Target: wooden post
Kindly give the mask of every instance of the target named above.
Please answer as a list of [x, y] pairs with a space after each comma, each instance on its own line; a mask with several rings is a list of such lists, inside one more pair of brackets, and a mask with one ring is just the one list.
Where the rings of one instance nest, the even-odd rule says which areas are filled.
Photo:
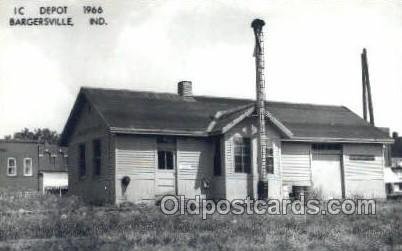
[[258, 165], [259, 178], [258, 187], [258, 198], [264, 200], [268, 198], [268, 184], [266, 172], [266, 143], [265, 120], [265, 79], [264, 72], [265, 68], [264, 55], [264, 42], [262, 29], [265, 24], [264, 20], [256, 19], [252, 23], [252, 27], [254, 31], [255, 39], [255, 48], [254, 52], [256, 68], [256, 107], [258, 118], [258, 153], [257, 157]]
[[368, 68], [367, 55], [366, 49], [364, 47], [362, 55], [363, 57], [363, 71], [365, 75], [365, 82], [367, 90], [368, 101], [368, 105], [370, 118], [370, 124], [374, 126], [375, 122], [374, 124], [373, 104], [372, 101], [371, 89], [369, 77], [369, 72]]
[[369, 121], [367, 119], [367, 99], [366, 92], [367, 94], [366, 84], [365, 71], [364, 60], [364, 56], [362, 52], [361, 56], [361, 60], [362, 74], [362, 92], [363, 110], [363, 117], [365, 121]]

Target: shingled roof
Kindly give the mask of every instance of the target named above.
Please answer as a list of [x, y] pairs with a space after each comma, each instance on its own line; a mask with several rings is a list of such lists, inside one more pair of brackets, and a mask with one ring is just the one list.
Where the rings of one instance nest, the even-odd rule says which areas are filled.
[[[83, 98], [92, 104], [101, 115], [110, 130], [116, 133], [130, 133], [202, 136], [206, 136], [223, 133], [237, 123], [254, 112], [254, 100], [203, 96], [194, 96], [190, 98], [185, 98], [177, 94], [94, 88], [81, 88], [77, 100]], [[392, 142], [388, 135], [365, 121], [346, 107], [340, 106], [335, 106], [277, 102], [267, 102], [266, 106], [269, 116], [266, 117], [282, 132], [283, 137], [289, 140], [314, 141], [361, 142]], [[65, 144], [75, 124], [73, 116], [79, 108], [80, 104], [76, 102], [62, 134], [61, 144]]]

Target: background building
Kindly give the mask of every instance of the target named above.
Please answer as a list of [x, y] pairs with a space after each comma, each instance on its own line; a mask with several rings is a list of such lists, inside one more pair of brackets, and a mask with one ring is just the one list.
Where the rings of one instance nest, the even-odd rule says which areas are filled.
[[0, 140], [0, 188], [2, 192], [54, 192], [61, 193], [67, 191], [68, 187], [68, 183], [67, 166], [68, 156], [65, 149], [56, 145], [51, 145], [35, 141], [19, 140]]
[[385, 168], [385, 173], [386, 191], [389, 196], [402, 196], [402, 137], [398, 137], [398, 133], [394, 132], [392, 136], [395, 141], [394, 144], [390, 145], [390, 157], [391, 161], [389, 166]]

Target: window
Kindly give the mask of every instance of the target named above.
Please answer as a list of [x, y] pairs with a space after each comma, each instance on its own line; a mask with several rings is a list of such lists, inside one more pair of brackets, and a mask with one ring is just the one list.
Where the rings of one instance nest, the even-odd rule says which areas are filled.
[[53, 169], [56, 169], [56, 165], [57, 155], [55, 154], [50, 154], [49, 158], [50, 160], [51, 165], [53, 165]]
[[354, 154], [349, 156], [349, 160], [356, 161], [375, 161], [375, 157], [374, 155], [358, 154]]
[[266, 151], [266, 172], [269, 174], [273, 174], [274, 172], [274, 161], [273, 148], [267, 148]]
[[389, 167], [392, 166], [392, 162], [391, 149], [391, 145], [386, 145], [384, 149], [384, 154], [385, 166]]
[[33, 174], [33, 167], [32, 158], [24, 158], [23, 167], [23, 175], [26, 176], [32, 176]]
[[158, 136], [157, 139], [157, 143], [160, 144], [165, 144], [163, 143], [170, 144], [176, 144], [176, 138], [167, 136]]
[[316, 151], [327, 151], [329, 150], [338, 151], [342, 150], [342, 145], [338, 144], [333, 144], [317, 143], [319, 144], [314, 144], [312, 145], [312, 149]]
[[93, 143], [93, 173], [95, 176], [99, 176], [101, 173], [101, 141], [99, 140], [94, 140]]
[[215, 146], [214, 163], [214, 175], [217, 176], [221, 176], [222, 171], [221, 170], [221, 153], [220, 142], [219, 137], [217, 140], [216, 138]]
[[173, 152], [169, 151], [158, 151], [158, 169], [167, 170], [172, 170], [174, 166], [174, 161]]
[[235, 138], [234, 140], [235, 170], [236, 173], [250, 173], [251, 170], [250, 165], [251, 167], [250, 146], [250, 139], [248, 138]]
[[86, 175], [86, 149], [85, 144], [81, 144], [80, 146], [79, 144], [79, 176], [82, 177]]
[[7, 175], [10, 176], [17, 176], [17, 168], [16, 159], [14, 158], [8, 158], [7, 165]]
[[68, 155], [64, 154], [66, 155], [63, 155], [63, 166], [65, 170], [68, 170], [69, 163], [69, 159]]

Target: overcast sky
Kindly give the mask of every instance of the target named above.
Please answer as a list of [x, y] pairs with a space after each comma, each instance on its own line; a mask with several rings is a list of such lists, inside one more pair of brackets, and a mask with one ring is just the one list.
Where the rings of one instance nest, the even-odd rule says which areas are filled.
[[[362, 115], [360, 54], [363, 47], [367, 48], [376, 124], [402, 133], [402, 2], [398, 0], [392, 1], [283, 1], [206, 1], [141, 1], [137, 0], [93, 1], [68, 0], [64, 1], [2, 0], [0, 4], [0, 137], [25, 128], [48, 127], [61, 132], [80, 87], [87, 86], [169, 92], [176, 92], [178, 80], [192, 80], [194, 95], [204, 95], [255, 98], [255, 73], [253, 53], [254, 39], [250, 23], [255, 18], [263, 18], [267, 23], [265, 30], [267, 99], [282, 101], [340, 105], [346, 106], [358, 114]], [[25, 28], [8, 26], [8, 19], [12, 14], [13, 7], [22, 4], [26, 7], [27, 16], [37, 16], [37, 6], [58, 5], [67, 5], [75, 23], [75, 27], [33, 27]], [[108, 26], [92, 27], [87, 25], [87, 17], [82, 14], [82, 4], [91, 3], [103, 6]]]

